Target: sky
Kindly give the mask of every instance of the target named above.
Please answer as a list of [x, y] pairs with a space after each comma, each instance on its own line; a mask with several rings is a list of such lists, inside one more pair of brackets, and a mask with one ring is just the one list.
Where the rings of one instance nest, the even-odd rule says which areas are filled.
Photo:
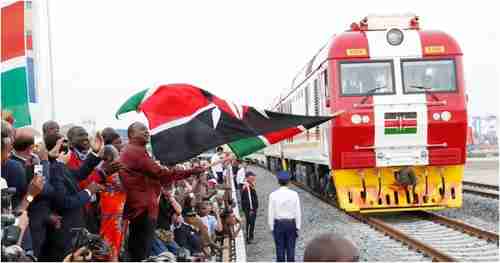
[[56, 108], [56, 119], [63, 123], [76, 123], [86, 118], [95, 118], [98, 127], [112, 126], [125, 129], [132, 121], [145, 119], [140, 115], [133, 112], [116, 121], [114, 114], [122, 103], [135, 92], [162, 84], [175, 83], [189, 83], [205, 89], [222, 98], [241, 104], [264, 107], [284, 89], [289, 87], [294, 76], [332, 35], [347, 30], [351, 23], [359, 21], [368, 14], [416, 13], [420, 18], [421, 28], [442, 30], [452, 35], [461, 46], [464, 54], [466, 84], [470, 102], [469, 115], [498, 114], [500, 61], [498, 49], [500, 45], [497, 14], [489, 1], [362, 1], [137, 1], [97, 1], [89, 0], [53, 1], [49, 2], [52, 39], [53, 72]]

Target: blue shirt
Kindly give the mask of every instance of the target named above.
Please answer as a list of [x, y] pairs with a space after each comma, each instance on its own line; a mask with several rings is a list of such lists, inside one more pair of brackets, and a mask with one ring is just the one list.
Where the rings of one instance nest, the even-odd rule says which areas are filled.
[[217, 220], [214, 216], [210, 215], [208, 215], [204, 217], [201, 217], [202, 222], [206, 225], [211, 236], [215, 234], [215, 230], [217, 225]]

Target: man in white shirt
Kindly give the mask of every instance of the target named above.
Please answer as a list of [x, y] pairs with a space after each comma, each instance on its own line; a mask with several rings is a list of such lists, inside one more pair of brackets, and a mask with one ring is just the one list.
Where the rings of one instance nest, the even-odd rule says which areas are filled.
[[241, 189], [245, 181], [246, 175], [246, 171], [247, 163], [244, 161], [242, 161], [237, 172], [236, 177], [236, 187], [238, 190]]
[[219, 146], [219, 147], [216, 148], [216, 154], [213, 155], [211, 159], [212, 169], [213, 174], [216, 178], [219, 185], [224, 183], [223, 176], [223, 169], [224, 171], [223, 162], [223, 148]]
[[290, 177], [289, 173], [285, 171], [280, 171], [277, 176], [280, 187], [269, 195], [268, 220], [269, 227], [272, 232], [275, 241], [277, 257], [277, 261], [280, 262], [289, 261], [287, 262], [295, 261], [295, 244], [301, 225], [301, 210], [299, 197], [297, 193], [287, 187]]

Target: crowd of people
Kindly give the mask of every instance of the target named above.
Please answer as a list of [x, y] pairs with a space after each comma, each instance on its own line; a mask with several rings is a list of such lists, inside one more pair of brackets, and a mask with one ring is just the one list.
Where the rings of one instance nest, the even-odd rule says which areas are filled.
[[14, 129], [8, 122], [2, 121], [1, 187], [15, 190], [11, 204], [2, 207], [2, 213], [16, 213], [21, 231], [18, 244], [30, 259], [42, 261], [141, 261], [155, 256], [173, 260], [183, 257], [192, 260], [212, 260], [223, 248], [221, 240], [227, 237], [235, 237], [241, 230], [241, 221], [235, 214], [236, 201], [232, 197], [231, 189], [232, 179], [241, 192], [245, 216], [254, 220], [247, 220], [247, 241], [252, 243], [255, 218], [258, 205], [255, 189], [255, 175], [246, 170], [246, 164], [235, 159], [219, 147], [211, 160], [194, 159], [174, 166], [167, 166], [152, 158], [146, 149], [150, 137], [148, 129], [144, 124], [137, 122], [128, 127], [128, 143], [124, 146], [118, 133], [112, 128], [105, 128], [92, 139], [83, 127], [75, 126], [69, 129], [66, 135], [61, 134], [58, 123], [50, 120], [43, 125], [43, 142], [35, 144], [35, 135], [32, 129], [24, 128]]
[[[92, 138], [82, 126], [72, 126], [65, 135], [60, 133], [59, 124], [53, 120], [43, 124], [43, 141], [36, 144], [34, 131], [29, 128], [14, 129], [9, 122], [1, 121], [1, 158], [2, 220], [4, 214], [13, 214], [21, 231], [15, 245], [23, 252], [23, 261], [194, 261], [209, 261], [222, 254], [224, 237], [234, 238], [243, 230], [247, 245], [254, 243], [254, 230], [259, 204], [256, 188], [256, 175], [248, 169], [245, 161], [237, 160], [219, 146], [210, 160], [198, 158], [173, 166], [167, 166], [152, 158], [146, 147], [150, 138], [148, 128], [140, 122], [132, 123], [128, 129], [128, 143], [124, 145], [120, 136], [113, 128], [106, 128]], [[301, 208], [298, 194], [287, 187], [291, 176], [283, 170], [276, 175], [280, 187], [269, 196], [268, 223], [275, 241], [277, 261], [295, 261], [295, 242], [301, 226]], [[306, 248], [303, 261], [356, 261], [359, 257], [357, 249], [349, 240], [330, 234], [314, 238]], [[234, 210], [238, 201], [244, 214], [244, 225]], [[236, 187], [238, 200], [233, 199], [231, 184]], [[9, 202], [5, 203], [4, 190], [11, 194]], [[2, 239], [2, 260], [7, 253]]]

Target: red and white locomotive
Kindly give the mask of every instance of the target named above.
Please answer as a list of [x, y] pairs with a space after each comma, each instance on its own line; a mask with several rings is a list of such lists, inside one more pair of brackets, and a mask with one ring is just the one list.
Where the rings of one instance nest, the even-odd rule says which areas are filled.
[[347, 211], [376, 212], [392, 210], [443, 209], [449, 207], [460, 207], [462, 202], [462, 179], [466, 153], [467, 114], [463, 70], [462, 52], [457, 42], [449, 35], [441, 31], [420, 30], [418, 17], [414, 15], [399, 15], [395, 16], [368, 16], [358, 23], [353, 23], [348, 30], [332, 37], [295, 77], [291, 88], [283, 92], [273, 105], [272, 110], [288, 113], [307, 115], [328, 115], [341, 110], [346, 111], [331, 121], [315, 129], [303, 133], [278, 145], [267, 148], [264, 153], [271, 168], [284, 161], [297, 180], [326, 195], [336, 196], [340, 206]]

